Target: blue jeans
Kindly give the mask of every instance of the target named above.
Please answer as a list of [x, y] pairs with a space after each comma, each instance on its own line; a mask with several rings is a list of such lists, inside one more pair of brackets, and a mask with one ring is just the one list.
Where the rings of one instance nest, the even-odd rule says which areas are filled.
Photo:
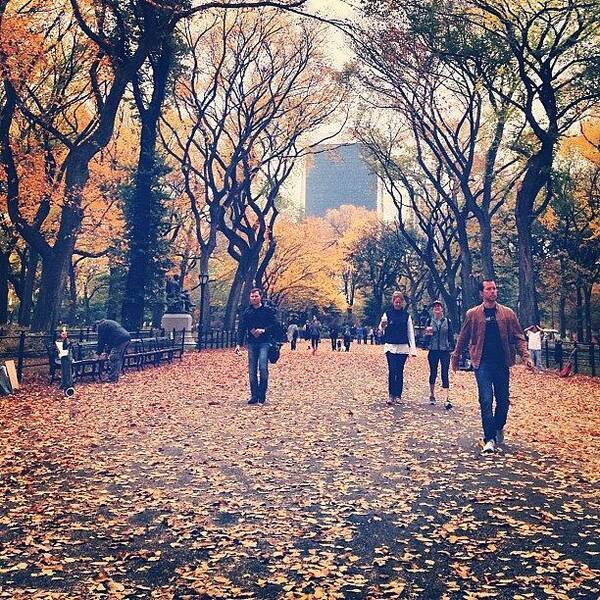
[[[504, 428], [507, 418], [509, 406], [509, 368], [503, 364], [494, 364], [482, 362], [475, 371], [475, 375], [478, 387], [480, 408], [485, 442], [495, 439], [497, 431]], [[496, 401], [495, 412], [493, 408], [494, 395]]]
[[542, 351], [540, 350], [530, 350], [530, 352], [532, 356], [532, 360], [536, 369], [540, 371], [543, 371], [544, 369], [542, 361]]
[[261, 401], [265, 401], [268, 384], [268, 352], [270, 344], [268, 343], [248, 344], [248, 366], [251, 396], [251, 400]]

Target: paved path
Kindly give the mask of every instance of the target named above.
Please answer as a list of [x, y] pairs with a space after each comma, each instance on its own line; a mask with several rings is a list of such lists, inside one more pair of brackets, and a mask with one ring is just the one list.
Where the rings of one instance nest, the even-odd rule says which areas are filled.
[[404, 406], [385, 407], [385, 362], [379, 347], [353, 346], [351, 353], [333, 353], [324, 347], [313, 358], [303, 344], [295, 354], [287, 350], [272, 371], [271, 393], [265, 407], [246, 406], [245, 360], [226, 350], [186, 355], [181, 363], [129, 374], [118, 384], [90, 384], [78, 387], [79, 412], [73, 421], [61, 396], [46, 386], [28, 386], [16, 397], [0, 400], [0, 496], [0, 598], [229, 598], [597, 598], [600, 592], [599, 466], [600, 462], [600, 385], [590, 379], [561, 380], [554, 375], [532, 376], [516, 368], [506, 450], [490, 458], [479, 456], [480, 426], [473, 375], [459, 372], [453, 379], [453, 410], [429, 406], [425, 354], [409, 361]]

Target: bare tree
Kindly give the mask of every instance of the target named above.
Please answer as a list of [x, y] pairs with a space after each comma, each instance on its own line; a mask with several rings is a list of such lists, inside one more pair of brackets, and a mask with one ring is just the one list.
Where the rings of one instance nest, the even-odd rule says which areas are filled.
[[[59, 224], [53, 243], [42, 257], [42, 272], [38, 305], [31, 328], [38, 330], [50, 328], [57, 320], [72, 254], [83, 217], [82, 200], [89, 177], [89, 164], [96, 154], [110, 142], [113, 132], [117, 113], [126, 90], [149, 55], [169, 37], [179, 21], [194, 14], [216, 8], [233, 9], [263, 6], [300, 7], [305, 0], [240, 2], [197, 2], [182, 9], [180, 1], [166, 0], [155, 2], [136, 0], [126, 4], [104, 0], [89, 6], [74, 0], [70, 0], [72, 14], [66, 14], [61, 3], [50, 5], [44, 13], [45, 39], [49, 47], [62, 48], [66, 41], [57, 39], [65, 22], [71, 32], [65, 54], [67, 64], [81, 46], [85, 46], [86, 67], [75, 69], [77, 87], [89, 96], [85, 112], [75, 112], [69, 117], [61, 96], [50, 98], [43, 95], [44, 70], [36, 69], [42, 79], [32, 83], [21, 79], [9, 67], [9, 56], [0, 56], [7, 101], [3, 109], [0, 142], [8, 183], [8, 197], [12, 210], [11, 217], [21, 236], [36, 236], [18, 209], [19, 190], [10, 137], [10, 127], [16, 108], [37, 125], [49, 133], [54, 143], [63, 145], [67, 154], [64, 163], [64, 201], [61, 208]], [[56, 124], [51, 117], [62, 111], [63, 120]], [[35, 11], [25, 1], [18, 11]], [[0, 19], [5, 15], [7, 2], [0, 3]], [[86, 38], [90, 43], [77, 45], [76, 39]]]
[[446, 200], [447, 196], [452, 193], [454, 183], [452, 178], [439, 169], [437, 173], [439, 182], [435, 185], [424, 175], [409, 157], [399, 155], [397, 149], [397, 135], [392, 135], [386, 139], [377, 136], [377, 132], [373, 129], [370, 136], [365, 135], [361, 138], [379, 165], [379, 174], [397, 209], [398, 219], [398, 231], [415, 253], [427, 267], [435, 286], [443, 298], [452, 319], [458, 322], [457, 301], [458, 296], [457, 275], [462, 262], [455, 217]]
[[[255, 11], [255, 13], [240, 13], [234, 18], [219, 17], [198, 33], [186, 32], [186, 40], [192, 56], [192, 63], [184, 81], [177, 82], [176, 111], [164, 118], [167, 135], [163, 135], [168, 151], [180, 164], [185, 187], [196, 222], [196, 233], [200, 250], [200, 269], [208, 273], [208, 262], [215, 248], [219, 231], [226, 237], [229, 253], [238, 264], [226, 307], [225, 326], [232, 327], [242, 292], [264, 278], [265, 269], [275, 249], [272, 231], [278, 214], [277, 201], [281, 187], [288, 177], [296, 160], [317, 144], [300, 142], [306, 135], [332, 117], [343, 100], [343, 95], [335, 93], [337, 86], [335, 74], [324, 66], [319, 55], [319, 44], [322, 33], [303, 22], [292, 24], [272, 11]], [[181, 132], [181, 121], [188, 125]]]
[[[508, 99], [498, 99], [483, 86], [478, 66], [471, 60], [450, 55], [441, 50], [436, 36], [437, 30], [430, 21], [424, 28], [422, 15], [418, 8], [409, 7], [399, 13], [404, 17], [361, 32], [355, 38], [355, 45], [361, 57], [357, 71], [360, 88], [367, 90], [367, 106], [378, 108], [378, 119], [360, 118], [357, 124], [357, 135], [381, 125], [387, 113], [390, 121], [401, 121], [402, 135], [396, 143], [413, 147], [415, 164], [452, 210], [455, 218], [462, 258], [461, 272], [464, 292], [469, 304], [478, 297], [472, 283], [472, 272], [476, 269], [489, 278], [494, 278], [492, 220], [505, 202], [518, 171], [516, 156], [506, 151], [508, 140], [513, 144], [520, 133], [518, 128], [509, 128]], [[474, 266], [467, 223], [472, 214], [477, 220], [480, 232], [479, 254], [481, 258], [481, 268]], [[488, 69], [488, 77], [507, 90], [507, 98], [515, 87], [512, 74], [497, 67]], [[447, 186], [439, 173], [453, 181], [454, 185]]]

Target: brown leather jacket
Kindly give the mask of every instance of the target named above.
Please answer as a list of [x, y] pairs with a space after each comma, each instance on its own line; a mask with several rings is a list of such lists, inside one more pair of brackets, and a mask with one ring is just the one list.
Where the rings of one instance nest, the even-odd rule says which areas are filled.
[[[483, 349], [486, 327], [483, 303], [467, 311], [465, 321], [458, 337], [455, 348], [451, 358], [453, 369], [457, 368], [460, 355], [467, 345], [473, 367], [478, 368], [480, 364]], [[496, 308], [496, 317], [507, 367], [515, 365], [515, 353], [519, 353], [523, 360], [528, 360], [529, 356], [526, 339], [516, 316], [512, 309], [497, 303]]]

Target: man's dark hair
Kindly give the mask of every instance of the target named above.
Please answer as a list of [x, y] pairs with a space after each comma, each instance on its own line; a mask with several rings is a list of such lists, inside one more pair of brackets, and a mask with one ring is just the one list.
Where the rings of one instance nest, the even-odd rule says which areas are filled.
[[262, 299], [263, 294], [262, 289], [258, 287], [254, 287], [250, 290], [250, 294], [255, 293], [253, 292], [258, 292]]
[[478, 286], [479, 292], [483, 292], [485, 282], [494, 282], [494, 279], [483, 279], [479, 281]]

